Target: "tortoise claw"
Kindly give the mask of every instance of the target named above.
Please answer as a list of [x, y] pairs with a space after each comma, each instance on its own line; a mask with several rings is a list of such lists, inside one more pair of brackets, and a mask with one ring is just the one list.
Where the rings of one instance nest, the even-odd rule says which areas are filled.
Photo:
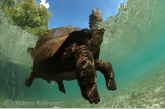
[[65, 88], [59, 88], [59, 90], [65, 94], [66, 93]]
[[25, 82], [24, 82], [27, 87], [31, 86], [33, 82], [34, 79], [37, 78], [37, 77], [33, 71], [32, 71], [30, 75], [26, 78]]
[[113, 90], [111, 91], [116, 90], [116, 84], [114, 80], [109, 79], [109, 80], [106, 81], [106, 85], [108, 90]]
[[55, 81], [59, 84], [58, 85], [59, 90], [65, 94], [66, 93], [65, 88], [63, 82], [64, 81]]
[[88, 87], [86, 88], [88, 89], [82, 88], [81, 87], [82, 95], [83, 97], [89, 101], [89, 103], [93, 104], [92, 103], [98, 104], [96, 103], [100, 102], [100, 98], [98, 93], [97, 86], [95, 83], [94, 85], [92, 85]]

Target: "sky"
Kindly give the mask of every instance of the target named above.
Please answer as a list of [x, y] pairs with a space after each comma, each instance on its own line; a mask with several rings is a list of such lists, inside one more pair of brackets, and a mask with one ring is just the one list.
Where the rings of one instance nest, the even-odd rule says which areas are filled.
[[119, 7], [121, 3], [126, 3], [126, 0], [36, 0], [36, 2], [37, 2], [44, 5], [53, 15], [49, 20], [49, 28], [55, 28], [57, 27], [70, 25], [75, 26], [82, 28], [89, 28], [88, 21], [89, 23], [89, 16], [94, 8], [99, 8], [102, 12], [104, 22], [106, 20], [108, 16], [112, 15], [114, 16], [117, 14], [118, 10]]

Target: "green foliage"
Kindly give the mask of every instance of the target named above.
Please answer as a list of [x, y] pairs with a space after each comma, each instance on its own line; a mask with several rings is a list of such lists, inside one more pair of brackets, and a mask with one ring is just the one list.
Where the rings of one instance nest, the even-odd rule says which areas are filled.
[[48, 28], [49, 23], [48, 22], [49, 19], [52, 15], [48, 10], [46, 7], [41, 4], [36, 3], [36, 1], [34, 0], [20, 0], [16, 2], [14, 1], [16, 0], [2, 0], [2, 5], [1, 7], [5, 14], [6, 14], [12, 19], [8, 19], [9, 23], [15, 25], [19, 26], [29, 32], [36, 35], [42, 35]]

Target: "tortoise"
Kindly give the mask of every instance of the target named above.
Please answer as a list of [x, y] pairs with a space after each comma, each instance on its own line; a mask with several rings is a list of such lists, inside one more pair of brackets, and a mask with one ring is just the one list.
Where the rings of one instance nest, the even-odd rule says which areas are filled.
[[116, 86], [113, 67], [112, 67], [111, 63], [107, 61], [99, 60], [100, 46], [103, 40], [103, 37], [105, 30], [104, 28], [98, 29], [98, 24], [102, 22], [102, 17], [100, 9], [97, 8], [92, 10], [92, 14], [88, 17], [90, 17], [89, 23], [90, 29], [81, 29], [77, 27], [69, 26], [54, 28], [47, 30], [45, 34], [39, 38], [36, 44], [35, 48], [28, 48], [27, 50], [31, 55], [33, 59], [33, 66], [31, 67], [32, 71], [25, 81], [25, 85], [29, 87], [32, 83], [35, 78], [41, 78], [45, 80], [50, 83], [50, 81], [57, 81], [60, 91], [64, 93], [66, 92], [64, 87], [63, 80], [68, 80], [68, 81], [72, 80], [77, 79], [79, 87], [80, 87], [83, 98], [87, 100], [91, 103], [97, 104], [100, 100], [97, 88], [96, 79], [97, 75], [96, 74], [96, 70], [101, 72], [104, 76], [106, 84], [107, 90], [116, 90]]

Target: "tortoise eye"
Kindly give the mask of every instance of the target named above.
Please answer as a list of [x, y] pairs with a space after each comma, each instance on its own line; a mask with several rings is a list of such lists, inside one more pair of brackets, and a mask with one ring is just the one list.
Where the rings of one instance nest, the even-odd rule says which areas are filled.
[[91, 10], [93, 11], [94, 14], [96, 11], [96, 9]]

